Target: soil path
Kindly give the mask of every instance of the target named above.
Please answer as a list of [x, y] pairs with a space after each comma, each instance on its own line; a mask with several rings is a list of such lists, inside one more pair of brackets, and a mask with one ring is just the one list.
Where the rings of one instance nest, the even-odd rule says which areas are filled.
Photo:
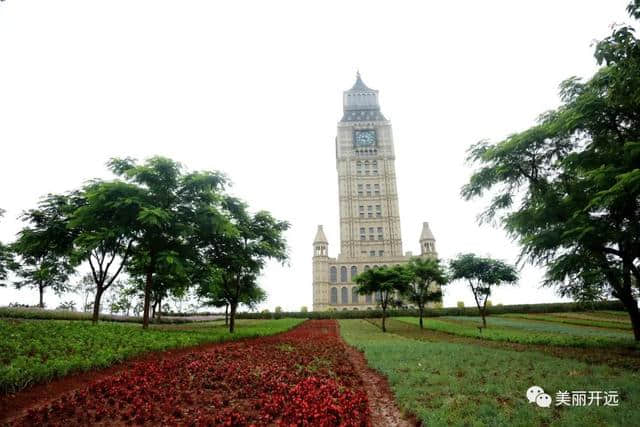
[[369, 367], [363, 353], [345, 343], [344, 343], [346, 353], [350, 361], [361, 378], [368, 398], [371, 421], [372, 426], [389, 427], [403, 427], [418, 426], [422, 424], [415, 417], [406, 415], [400, 410], [396, 404], [392, 393], [386, 378], [376, 371]]

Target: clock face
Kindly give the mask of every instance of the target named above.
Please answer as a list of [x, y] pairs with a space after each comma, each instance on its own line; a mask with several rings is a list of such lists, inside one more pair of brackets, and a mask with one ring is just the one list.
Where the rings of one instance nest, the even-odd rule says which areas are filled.
[[354, 133], [354, 143], [356, 147], [371, 147], [375, 146], [376, 142], [376, 132], [372, 128], [367, 130], [356, 130]]

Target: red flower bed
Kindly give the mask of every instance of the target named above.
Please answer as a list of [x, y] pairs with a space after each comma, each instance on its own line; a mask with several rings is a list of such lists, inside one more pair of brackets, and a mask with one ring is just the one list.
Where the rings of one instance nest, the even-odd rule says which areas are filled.
[[346, 355], [334, 320], [308, 321], [291, 331], [275, 336], [230, 343], [210, 349], [162, 359], [156, 362], [139, 362], [130, 369], [108, 378], [92, 383], [85, 389], [70, 393], [45, 406], [31, 410], [22, 418], [15, 421], [15, 425], [93, 425], [97, 424], [196, 425], [268, 425], [359, 426], [368, 424], [367, 398], [361, 382]]

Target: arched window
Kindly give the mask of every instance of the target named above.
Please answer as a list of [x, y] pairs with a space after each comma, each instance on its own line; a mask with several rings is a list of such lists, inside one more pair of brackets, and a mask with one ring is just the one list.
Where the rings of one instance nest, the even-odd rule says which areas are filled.
[[364, 267], [364, 271], [366, 271], [370, 269], [370, 266], [369, 265], [365, 265]]
[[337, 268], [334, 266], [333, 265], [330, 269], [330, 279], [331, 283], [336, 283], [337, 281]]
[[337, 304], [338, 300], [338, 294], [337, 289], [336, 287], [332, 287], [331, 290], [331, 296], [330, 303], [333, 304]]
[[351, 280], [353, 281], [354, 279], [357, 275], [357, 268], [356, 266], [352, 266], [351, 269]]
[[374, 265], [373, 267], [374, 269], [379, 267], [377, 266], [379, 265]]
[[358, 294], [356, 290], [356, 287], [353, 287], [352, 290], [352, 303], [357, 304], [359, 302], [358, 299]]
[[348, 291], [347, 287], [342, 287], [341, 292], [341, 304], [349, 304]]
[[366, 302], [367, 304], [371, 304], [372, 302], [372, 294], [367, 294], [366, 297]]
[[344, 266], [342, 266], [340, 270], [340, 281], [344, 283], [345, 281], [346, 283], [348, 279], [347, 276], [347, 268]]

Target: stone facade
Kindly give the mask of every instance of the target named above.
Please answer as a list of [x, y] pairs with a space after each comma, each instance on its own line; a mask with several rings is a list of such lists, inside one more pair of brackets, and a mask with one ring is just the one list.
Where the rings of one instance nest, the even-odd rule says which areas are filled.
[[[353, 276], [371, 267], [406, 263], [411, 257], [410, 251], [403, 255], [398, 196], [396, 184], [395, 158], [391, 123], [381, 113], [378, 98], [378, 91], [366, 87], [358, 73], [354, 86], [343, 94], [343, 116], [337, 127], [336, 148], [336, 161], [339, 189], [340, 235], [340, 253], [335, 259], [328, 256], [328, 241], [320, 224], [313, 243], [313, 311], [323, 311], [331, 309], [348, 310], [371, 309], [377, 307], [374, 295], [356, 295]], [[434, 237], [426, 221], [420, 237], [420, 256], [437, 256]]]

